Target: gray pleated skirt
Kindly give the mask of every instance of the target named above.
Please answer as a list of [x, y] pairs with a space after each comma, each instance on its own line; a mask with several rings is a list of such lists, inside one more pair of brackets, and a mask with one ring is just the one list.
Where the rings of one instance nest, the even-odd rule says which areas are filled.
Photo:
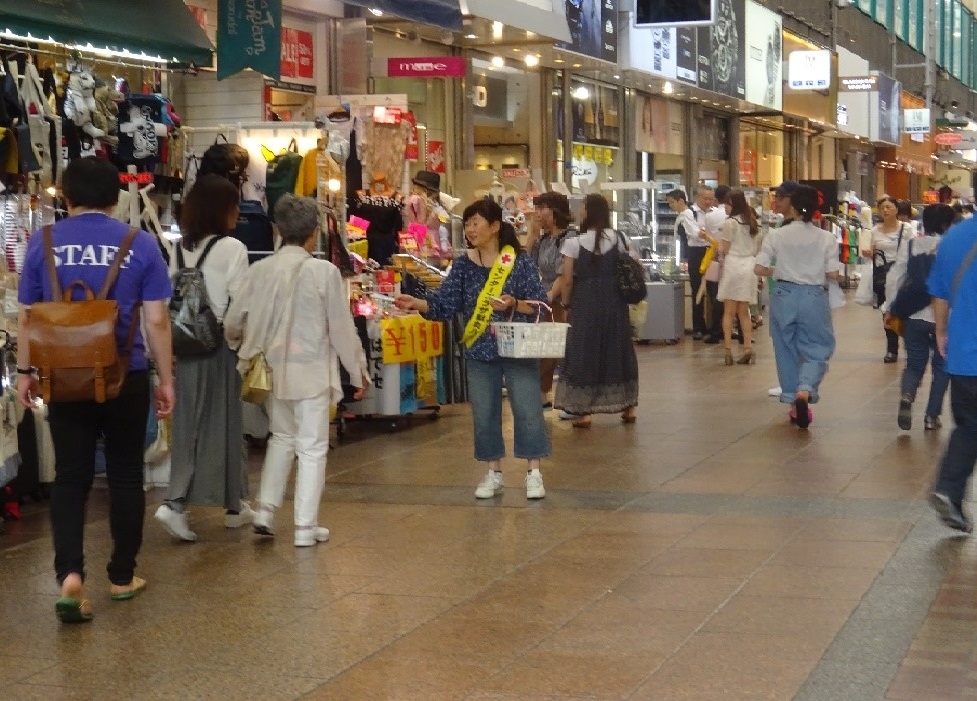
[[248, 495], [247, 464], [242, 426], [241, 378], [236, 369], [237, 357], [224, 342], [221, 347], [210, 357], [180, 359], [176, 364], [175, 379], [176, 403], [172, 418], [172, 468], [167, 501], [187, 504], [221, 506], [237, 512], [241, 499]]

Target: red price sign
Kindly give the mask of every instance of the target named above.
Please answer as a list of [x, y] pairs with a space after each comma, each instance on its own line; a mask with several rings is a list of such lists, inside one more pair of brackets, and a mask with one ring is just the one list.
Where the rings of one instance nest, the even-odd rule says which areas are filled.
[[411, 125], [411, 129], [405, 149], [405, 159], [409, 161], [415, 161], [419, 160], [419, 137], [416, 118], [413, 112], [408, 111], [402, 114], [402, 120], [407, 122]]
[[125, 184], [136, 183], [140, 185], [145, 185], [153, 182], [153, 174], [149, 172], [141, 172], [136, 174], [124, 173], [120, 173], [119, 178], [120, 183]]
[[446, 155], [445, 150], [446, 144], [442, 141], [428, 141], [427, 146], [426, 161], [427, 169], [433, 172], [442, 173], [446, 172]]
[[296, 78], [310, 80], [314, 79], [314, 48], [313, 37], [312, 33], [285, 27], [282, 29], [281, 52], [281, 79]]

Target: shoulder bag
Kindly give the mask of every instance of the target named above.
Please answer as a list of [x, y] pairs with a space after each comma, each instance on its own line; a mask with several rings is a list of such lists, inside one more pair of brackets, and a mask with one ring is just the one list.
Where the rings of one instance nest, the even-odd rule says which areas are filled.
[[619, 231], [617, 235], [620, 243], [624, 244], [625, 249], [623, 253], [617, 245], [613, 247], [617, 255], [615, 266], [617, 286], [622, 299], [628, 304], [636, 304], [644, 300], [647, 295], [645, 268], [628, 253], [627, 242]]

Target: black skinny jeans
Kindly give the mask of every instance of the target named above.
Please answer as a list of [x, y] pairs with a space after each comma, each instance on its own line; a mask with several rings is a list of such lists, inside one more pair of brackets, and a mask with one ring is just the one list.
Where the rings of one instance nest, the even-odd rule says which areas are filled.
[[85, 577], [84, 546], [83, 542], [87, 500], [94, 478], [96, 439], [104, 433], [106, 469], [110, 500], [110, 528], [113, 541], [113, 551], [107, 569], [111, 583], [124, 586], [132, 581], [138, 552], [142, 542], [145, 500], [143, 467], [150, 387], [148, 371], [129, 373], [118, 398], [99, 404], [93, 401], [52, 403], [49, 408], [49, 420], [55, 452], [55, 480], [51, 494], [51, 516], [55, 553], [55, 569], [59, 585], [71, 572]]

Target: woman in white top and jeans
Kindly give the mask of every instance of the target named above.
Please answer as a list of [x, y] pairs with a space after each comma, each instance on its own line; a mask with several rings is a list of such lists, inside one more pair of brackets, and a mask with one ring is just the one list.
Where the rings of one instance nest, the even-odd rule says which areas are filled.
[[[886, 196], [879, 200], [877, 207], [884, 221], [872, 228], [870, 246], [860, 251], [863, 257], [873, 259], [876, 267], [882, 265], [882, 258], [884, 255], [885, 265], [890, 268], [896, 259], [897, 253], [902, 241], [914, 235], [906, 223], [899, 220], [899, 202], [892, 197]], [[887, 350], [883, 359], [885, 363], [895, 363], [898, 358], [899, 338], [897, 333], [888, 327], [884, 327], [887, 343]], [[881, 307], [885, 305], [886, 299], [885, 289], [876, 289], [877, 304]], [[875, 258], [878, 253], [882, 254], [877, 262]]]
[[331, 405], [342, 398], [338, 362], [342, 363], [357, 390], [354, 398], [361, 399], [369, 383], [362, 347], [354, 325], [345, 286], [338, 269], [331, 263], [311, 257], [318, 229], [318, 210], [315, 200], [285, 195], [275, 205], [275, 219], [283, 244], [275, 254], [252, 265], [225, 318], [225, 334], [233, 346], [238, 346], [239, 370], [245, 373], [251, 358], [262, 352], [272, 370], [273, 390], [266, 403], [272, 435], [268, 443], [254, 517], [254, 530], [259, 535], [274, 536], [274, 511], [281, 506], [293, 461], [298, 458], [294, 500], [295, 546], [304, 547], [328, 540], [329, 530], [318, 525], [319, 504], [324, 487]]
[[808, 186], [799, 186], [791, 195], [786, 215], [792, 222], [769, 232], [756, 259], [755, 275], [776, 277], [777, 285], [771, 296], [771, 332], [782, 393], [780, 402], [793, 404], [789, 418], [801, 428], [807, 428], [813, 418], [807, 405], [818, 402], [818, 388], [828, 368], [828, 362], [836, 347], [826, 285], [827, 280], [836, 280], [839, 274], [838, 249], [833, 235], [811, 223], [818, 206], [817, 191]]
[[[241, 381], [236, 369], [236, 356], [222, 338], [220, 347], [208, 356], [176, 357], [175, 384], [178, 401], [172, 417], [171, 475], [166, 499], [155, 514], [156, 520], [175, 538], [192, 543], [198, 537], [189, 527], [187, 505], [209, 505], [225, 507], [225, 527], [236, 528], [251, 522], [252, 511], [243, 499], [248, 493], [247, 468], [243, 450], [242, 410], [240, 400]], [[230, 299], [236, 296], [248, 267], [247, 249], [243, 243], [227, 235], [237, 224], [239, 195], [236, 186], [217, 174], [199, 176], [185, 199], [181, 220], [182, 240], [178, 243], [185, 267], [199, 267], [202, 272], [211, 307], [218, 321], [222, 320]], [[168, 265], [171, 275], [180, 267], [175, 246]]]

